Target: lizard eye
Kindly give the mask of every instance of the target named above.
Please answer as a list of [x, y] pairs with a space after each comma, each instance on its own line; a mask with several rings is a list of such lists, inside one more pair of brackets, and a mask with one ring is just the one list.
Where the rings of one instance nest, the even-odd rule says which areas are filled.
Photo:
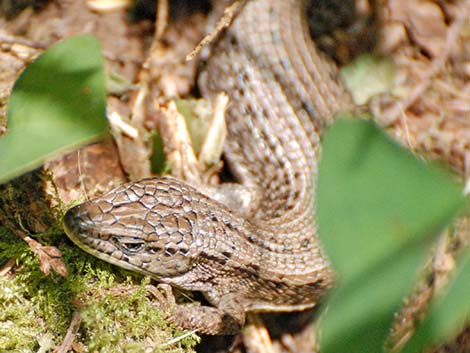
[[144, 249], [145, 245], [141, 240], [133, 238], [125, 239], [119, 239], [116, 237], [113, 238], [115, 245], [121, 249], [124, 253], [130, 254], [134, 254], [139, 252]]

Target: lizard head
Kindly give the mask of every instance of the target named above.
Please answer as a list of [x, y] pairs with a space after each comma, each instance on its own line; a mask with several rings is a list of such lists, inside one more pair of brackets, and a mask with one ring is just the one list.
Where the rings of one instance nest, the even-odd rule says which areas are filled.
[[103, 260], [120, 267], [145, 274], [160, 279], [174, 276], [187, 271], [190, 267], [190, 251], [193, 244], [193, 229], [197, 216], [185, 207], [191, 200], [184, 196], [181, 183], [169, 178], [154, 178], [132, 183], [126, 183], [93, 200], [85, 202], [68, 210], [63, 221], [64, 229], [69, 238], [83, 250]]

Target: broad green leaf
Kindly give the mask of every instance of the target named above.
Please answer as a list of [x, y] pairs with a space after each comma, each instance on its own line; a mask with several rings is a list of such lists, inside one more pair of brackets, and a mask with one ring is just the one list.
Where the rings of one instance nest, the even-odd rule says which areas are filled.
[[416, 273], [419, 264], [422, 263], [429, 248], [429, 244], [421, 244], [417, 246], [413, 245], [405, 248], [399, 253], [393, 255], [375, 268], [365, 272], [347, 285], [341, 285], [333, 294], [328, 303], [329, 308], [322, 325], [322, 352], [348, 353], [381, 352], [385, 341], [388, 336], [395, 312], [401, 304], [405, 294], [410, 288], [411, 281]]
[[331, 127], [324, 139], [323, 159], [320, 164], [317, 204], [320, 237], [333, 264], [338, 273], [339, 285], [333, 294], [322, 327], [322, 352], [381, 352], [395, 311], [410, 287], [435, 235], [449, 222], [463, 203], [459, 185], [452, 181], [449, 174], [434, 167], [430, 167], [395, 144], [373, 124], [365, 121], [354, 121], [340, 120]]
[[470, 318], [470, 252], [467, 248], [467, 250], [461, 259], [459, 269], [447, 292], [444, 296], [437, 298], [432, 304], [428, 315], [422, 324], [418, 326], [417, 330], [408, 343], [402, 353], [416, 353], [423, 352], [424, 348], [436, 344], [442, 343], [458, 332], [463, 328]]
[[104, 135], [107, 129], [107, 122], [105, 118], [105, 98], [103, 64], [99, 44], [93, 36], [82, 35], [67, 39], [52, 46], [28, 67], [24, 71], [15, 84], [9, 100], [7, 116], [8, 130], [5, 136], [0, 137], [0, 183], [38, 167], [45, 159], [61, 152], [98, 139]]

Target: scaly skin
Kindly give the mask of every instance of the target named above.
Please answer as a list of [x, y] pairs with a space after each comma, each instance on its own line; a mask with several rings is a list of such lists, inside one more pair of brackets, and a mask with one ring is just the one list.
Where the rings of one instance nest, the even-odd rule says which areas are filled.
[[226, 116], [228, 135], [225, 147], [226, 158], [234, 174], [243, 185], [260, 190], [260, 206], [250, 219], [245, 219], [239, 214], [182, 182], [171, 178], [153, 178], [125, 184], [94, 200], [72, 208], [64, 219], [65, 229], [70, 238], [86, 251], [110, 263], [151, 276], [161, 282], [188, 290], [202, 292], [213, 306], [190, 307], [174, 305], [173, 318], [179, 326], [209, 334], [227, 334], [237, 332], [243, 324], [246, 311], [296, 311], [313, 307], [332, 284], [333, 273], [322, 251], [317, 235], [314, 201], [321, 132], [332, 119], [334, 112], [349, 108], [349, 100], [339, 81], [335, 68], [318, 54], [307, 32], [302, 0], [250, 0], [216, 46], [199, 83], [202, 93], [207, 97], [224, 90], [232, 100]]

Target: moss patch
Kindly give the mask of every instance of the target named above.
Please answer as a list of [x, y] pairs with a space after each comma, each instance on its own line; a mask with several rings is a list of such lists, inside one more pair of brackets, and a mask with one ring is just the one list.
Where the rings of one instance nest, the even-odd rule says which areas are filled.
[[5, 275], [0, 276], [0, 352], [46, 352], [60, 345], [67, 330], [74, 312], [80, 310], [82, 322], [75, 341], [88, 352], [192, 352], [199, 339], [196, 335], [191, 335], [173, 344], [165, 344], [184, 333], [165, 321], [163, 315], [155, 307], [145, 289], [150, 280], [100, 261], [76, 248], [59, 229], [53, 227], [35, 238], [40, 239], [42, 243], [55, 246], [63, 252], [62, 258], [68, 266], [69, 276], [62, 277], [52, 272], [48, 277], [41, 272], [38, 259], [25, 243], [4, 227], [0, 227], [0, 269], [4, 266], [9, 259], [15, 259], [16, 265]]

